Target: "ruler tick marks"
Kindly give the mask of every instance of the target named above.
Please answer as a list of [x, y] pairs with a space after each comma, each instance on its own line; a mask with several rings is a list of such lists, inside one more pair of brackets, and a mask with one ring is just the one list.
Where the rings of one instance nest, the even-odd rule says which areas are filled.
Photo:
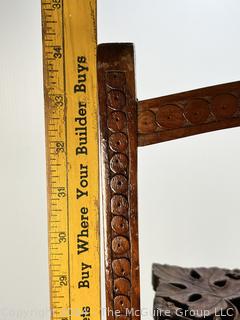
[[[80, 257], [74, 256], [76, 251], [76, 240], [77, 234], [74, 226], [78, 225], [80, 202], [74, 204], [74, 194], [79, 182], [77, 178], [74, 184], [71, 174], [78, 171], [80, 161], [84, 161], [84, 157], [73, 160], [69, 150], [74, 147], [73, 139], [75, 139], [74, 126], [75, 108], [81, 98], [80, 93], [75, 94], [73, 90], [75, 83], [75, 78], [78, 66], [77, 61], [80, 54], [86, 58], [89, 69], [88, 78], [90, 82], [86, 83], [89, 93], [81, 96], [89, 102], [90, 113], [94, 117], [96, 113], [92, 106], [97, 105], [95, 88], [96, 88], [94, 69], [95, 65], [96, 42], [94, 38], [96, 33], [93, 23], [93, 14], [95, 17], [95, 0], [86, 0], [87, 6], [78, 0], [65, 1], [61, 0], [42, 0], [43, 46], [45, 101], [48, 178], [49, 230], [49, 259], [52, 320], [76, 320], [80, 319], [70, 312], [64, 317], [64, 311], [85, 306], [91, 304], [91, 319], [100, 320], [100, 314], [95, 310], [100, 310], [99, 297], [99, 290], [89, 290], [89, 294], [81, 294], [77, 284], [81, 279], [81, 275], [76, 275], [81, 264]], [[89, 192], [97, 199], [98, 192], [97, 187], [98, 182], [96, 169], [97, 165], [97, 156], [95, 156], [94, 168], [90, 169], [97, 180], [90, 182]], [[94, 270], [94, 287], [99, 286], [98, 263], [97, 256], [93, 257], [89, 253], [89, 258]], [[93, 123], [91, 117], [88, 133], [90, 137], [97, 136], [96, 119]], [[97, 239], [89, 237], [92, 248], [98, 248]], [[91, 212], [98, 209], [89, 202], [81, 205], [88, 207]], [[97, 154], [97, 144], [90, 143], [91, 152]], [[97, 216], [95, 215], [91, 225], [97, 225]], [[83, 37], [79, 38], [79, 32], [82, 32]], [[90, 296], [92, 303], [87, 301]], [[80, 29], [85, 25], [84, 31]], [[88, 141], [96, 141], [92, 138]], [[67, 101], [71, 101], [68, 106]]]

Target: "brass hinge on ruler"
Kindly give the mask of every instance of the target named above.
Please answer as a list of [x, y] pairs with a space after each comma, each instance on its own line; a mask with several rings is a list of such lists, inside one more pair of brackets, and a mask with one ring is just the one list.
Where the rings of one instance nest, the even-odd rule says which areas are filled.
[[100, 320], [100, 276], [98, 185], [98, 149], [96, 69], [96, 0], [42, 0], [43, 52], [45, 104], [46, 138], [48, 181], [49, 244], [50, 285], [52, 320], [58, 319], [62, 320], [89, 319]]

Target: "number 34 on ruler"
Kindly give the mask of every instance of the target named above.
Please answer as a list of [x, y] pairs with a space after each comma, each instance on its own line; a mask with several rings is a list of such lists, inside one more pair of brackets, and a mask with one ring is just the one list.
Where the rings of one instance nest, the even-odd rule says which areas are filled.
[[99, 229], [98, 194], [98, 148], [96, 136], [98, 136], [97, 117], [96, 58], [96, 2], [92, 0], [42, 0], [43, 51], [45, 106], [48, 189], [49, 234], [49, 250], [50, 284], [52, 319], [69, 320], [89, 319], [100, 320], [101, 316], [100, 304]]

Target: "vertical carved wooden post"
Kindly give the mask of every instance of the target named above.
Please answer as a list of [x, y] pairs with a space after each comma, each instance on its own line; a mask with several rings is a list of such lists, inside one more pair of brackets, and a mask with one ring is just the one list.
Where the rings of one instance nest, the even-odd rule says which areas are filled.
[[105, 252], [106, 286], [107, 320], [115, 319], [122, 320], [130, 319], [135, 320], [139, 319], [140, 305], [138, 242], [137, 195], [137, 106], [135, 94], [134, 52], [132, 44], [103, 44], [98, 47], [98, 82], [99, 88], [100, 138], [102, 157], [103, 208], [105, 229]]

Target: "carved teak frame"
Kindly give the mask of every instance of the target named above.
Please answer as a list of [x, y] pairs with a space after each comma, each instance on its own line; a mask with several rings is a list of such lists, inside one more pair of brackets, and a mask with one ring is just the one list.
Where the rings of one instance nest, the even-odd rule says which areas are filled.
[[[132, 44], [104, 44], [98, 46], [97, 60], [99, 104], [100, 134], [101, 162], [105, 243], [106, 294], [107, 312], [107, 320], [125, 320], [130, 319], [135, 320], [139, 319], [140, 301], [138, 241], [137, 181], [137, 147], [170, 140], [215, 130], [233, 127], [240, 125], [240, 82], [226, 84], [138, 102], [135, 95], [134, 50]], [[154, 265], [153, 276], [153, 284], [157, 294], [164, 277], [163, 266]], [[159, 303], [159, 299], [171, 296], [160, 289], [161, 293], [155, 300], [155, 304]], [[166, 267], [172, 270], [173, 275], [181, 271]], [[190, 306], [192, 296], [189, 291], [188, 296]], [[182, 288], [178, 287], [177, 291], [187, 287], [182, 284]], [[199, 273], [191, 270], [190, 275]], [[127, 314], [125, 310], [132, 310], [133, 312]], [[155, 318], [161, 320], [160, 316]], [[186, 268], [184, 272], [189, 272]]]

